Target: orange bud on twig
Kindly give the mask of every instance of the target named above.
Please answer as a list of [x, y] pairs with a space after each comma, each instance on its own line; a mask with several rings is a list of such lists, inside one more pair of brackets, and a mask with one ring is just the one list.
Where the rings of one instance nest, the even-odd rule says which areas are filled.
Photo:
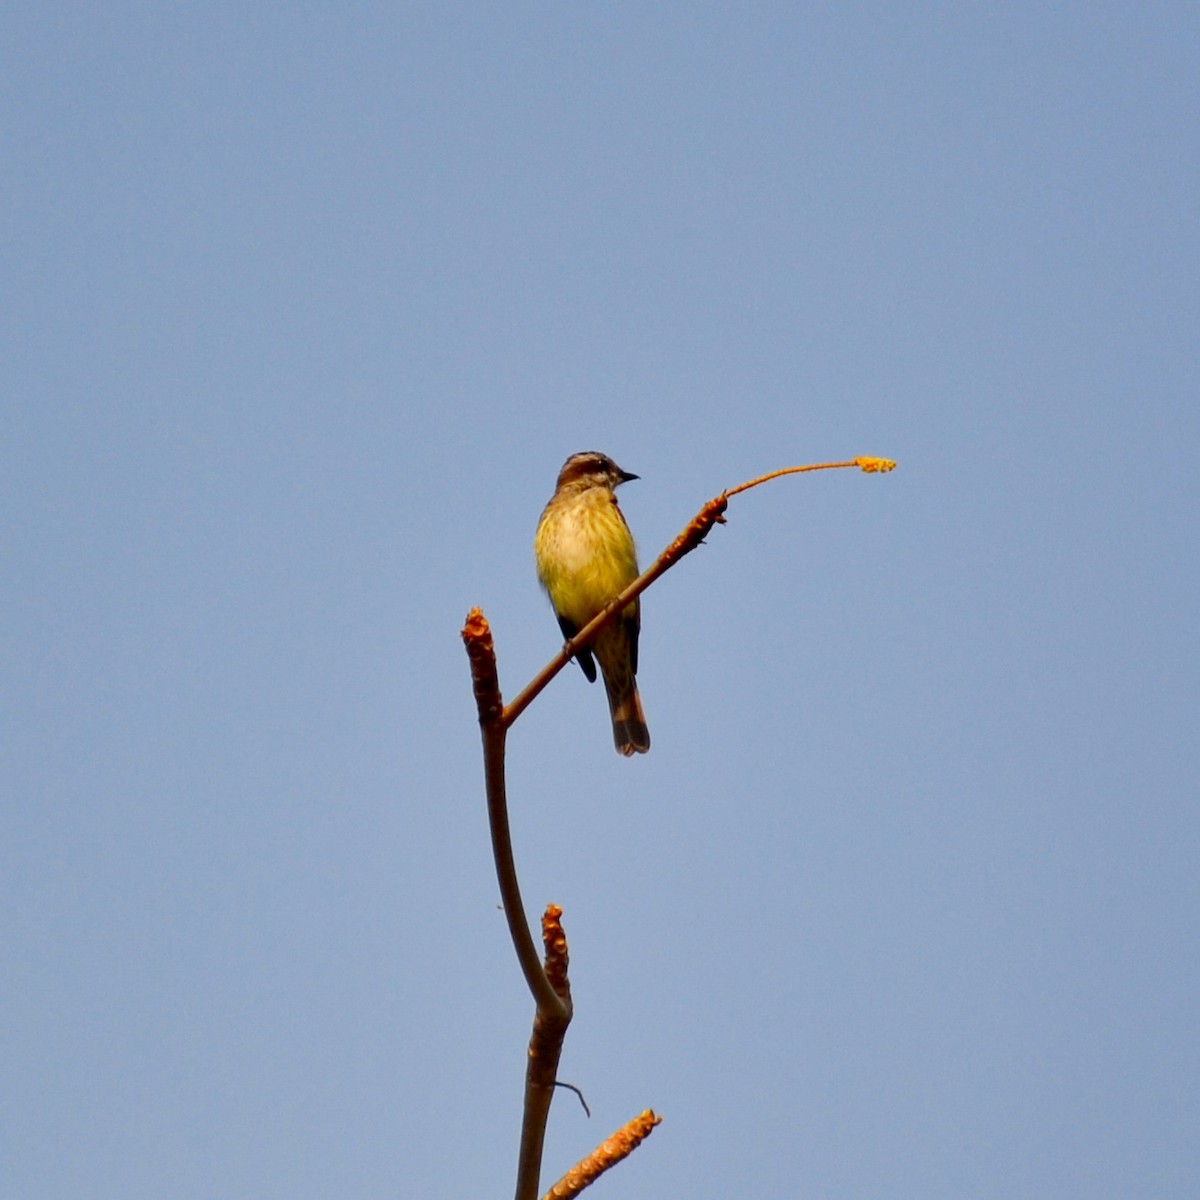
[[565, 1000], [569, 999], [570, 991], [568, 972], [569, 958], [566, 936], [561, 923], [562, 907], [551, 903], [546, 909], [542, 921], [542, 929], [545, 952], [544, 967], [546, 975], [555, 992]]
[[627, 1157], [650, 1133], [663, 1119], [651, 1110], [647, 1110], [628, 1123], [603, 1142], [589, 1155], [572, 1168], [543, 1196], [542, 1200], [568, 1200], [576, 1196], [606, 1171]]

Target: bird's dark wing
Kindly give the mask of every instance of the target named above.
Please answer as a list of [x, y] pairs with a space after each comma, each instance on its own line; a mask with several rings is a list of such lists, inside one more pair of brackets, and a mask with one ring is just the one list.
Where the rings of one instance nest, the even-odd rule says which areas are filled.
[[[597, 672], [592, 650], [587, 646], [578, 651], [575, 657], [589, 682], [596, 682]], [[580, 629], [572, 622], [556, 614], [559, 626], [567, 642], [577, 635]]]

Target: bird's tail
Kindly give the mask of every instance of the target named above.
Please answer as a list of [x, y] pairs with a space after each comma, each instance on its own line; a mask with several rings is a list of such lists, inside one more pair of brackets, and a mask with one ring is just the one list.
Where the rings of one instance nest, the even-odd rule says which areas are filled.
[[636, 684], [632, 677], [620, 691], [611, 686], [606, 675], [605, 681], [612, 721], [614, 743], [618, 753], [627, 756], [648, 751], [650, 747], [650, 737]]

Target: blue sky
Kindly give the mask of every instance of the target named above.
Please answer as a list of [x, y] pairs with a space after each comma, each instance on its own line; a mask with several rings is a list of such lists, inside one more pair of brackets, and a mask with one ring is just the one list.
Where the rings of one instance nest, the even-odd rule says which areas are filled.
[[645, 595], [640, 681], [655, 748], [633, 762], [613, 754], [602, 693], [572, 668], [522, 718], [508, 741], [512, 821], [527, 902], [564, 905], [576, 1006], [561, 1072], [587, 1094], [592, 1120], [566, 1094], [551, 1114], [545, 1182], [646, 1106], [666, 1121], [596, 1196], [1193, 1197], [1200, 1182], [1197, 556], [1200, 10], [1190, 4], [994, 5], [872, 4], [14, 5], [0, 21], [4, 202], [0, 789], [4, 797], [2, 1191], [15, 1199], [509, 1195], [531, 1008], [495, 904], [473, 701], [458, 631], [472, 604], [488, 614], [510, 697], [555, 651], [560, 639], [532, 569], [532, 528], [568, 453], [599, 448], [642, 477], [621, 498], [646, 560], [714, 493], [774, 467], [872, 454], [899, 460], [891, 476], [829, 473], [780, 480], [734, 500], [727, 525]]

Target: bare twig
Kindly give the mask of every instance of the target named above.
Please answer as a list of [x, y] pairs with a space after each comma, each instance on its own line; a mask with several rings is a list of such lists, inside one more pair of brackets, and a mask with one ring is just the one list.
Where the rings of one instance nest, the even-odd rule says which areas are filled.
[[587, 1117], [590, 1119], [592, 1114], [582, 1090], [577, 1086], [561, 1080], [555, 1080], [555, 1086], [570, 1090], [576, 1094]]

